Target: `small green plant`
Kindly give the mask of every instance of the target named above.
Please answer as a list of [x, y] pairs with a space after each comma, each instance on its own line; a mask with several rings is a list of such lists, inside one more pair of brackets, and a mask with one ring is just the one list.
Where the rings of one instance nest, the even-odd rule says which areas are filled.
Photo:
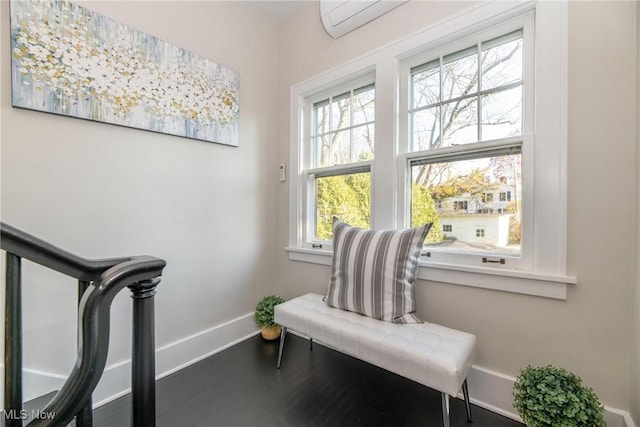
[[261, 327], [270, 326], [275, 326], [274, 317], [274, 306], [275, 306], [286, 301], [282, 298], [275, 295], [269, 295], [260, 300], [255, 309], [254, 317], [257, 325]]
[[604, 408], [592, 389], [583, 385], [580, 378], [567, 370], [550, 366], [536, 367], [529, 366], [520, 372], [514, 386], [514, 406], [528, 427], [605, 427], [603, 416]]

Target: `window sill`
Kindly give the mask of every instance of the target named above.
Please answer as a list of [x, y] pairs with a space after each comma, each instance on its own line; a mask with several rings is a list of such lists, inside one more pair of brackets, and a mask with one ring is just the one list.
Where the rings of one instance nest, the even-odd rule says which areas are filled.
[[[544, 274], [515, 270], [510, 270], [482, 267], [477, 267], [420, 261], [417, 278], [423, 280], [467, 286], [549, 298], [563, 300], [567, 300], [567, 285], [576, 284], [577, 278], [569, 276]], [[332, 262], [332, 251], [328, 250], [291, 247], [286, 247], [290, 260], [306, 262], [330, 266]]]

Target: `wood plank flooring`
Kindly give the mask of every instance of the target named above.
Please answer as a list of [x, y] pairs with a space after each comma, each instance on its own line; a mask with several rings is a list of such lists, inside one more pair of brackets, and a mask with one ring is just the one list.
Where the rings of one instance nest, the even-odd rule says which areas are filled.
[[[157, 382], [157, 427], [226, 426], [254, 426], [259, 427], [282, 426], [314, 426], [339, 427], [343, 426], [386, 427], [402, 426], [441, 427], [442, 423], [440, 393], [386, 371], [314, 343], [313, 350], [309, 351], [309, 341], [288, 333], [281, 369], [276, 369], [278, 341], [266, 342], [259, 336], [253, 337]], [[463, 400], [451, 399], [451, 427], [522, 427], [522, 424], [472, 405], [473, 423], [467, 424]], [[130, 425], [130, 397], [126, 396], [94, 410], [94, 427], [118, 427]]]

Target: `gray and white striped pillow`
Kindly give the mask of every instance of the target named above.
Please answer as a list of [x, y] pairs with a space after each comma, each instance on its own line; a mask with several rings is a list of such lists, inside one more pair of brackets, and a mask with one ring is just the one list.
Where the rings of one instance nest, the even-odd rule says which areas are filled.
[[423, 322], [415, 315], [414, 283], [423, 242], [433, 223], [429, 223], [420, 227], [404, 230], [384, 230], [378, 231], [355, 228], [334, 217], [333, 226], [333, 253], [332, 272], [326, 302], [329, 306], [359, 313], [376, 319], [398, 323], [419, 323]]

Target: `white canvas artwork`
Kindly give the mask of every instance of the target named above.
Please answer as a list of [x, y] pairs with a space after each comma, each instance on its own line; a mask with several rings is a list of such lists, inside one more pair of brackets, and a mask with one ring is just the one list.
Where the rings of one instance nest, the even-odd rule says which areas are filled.
[[235, 146], [239, 145], [239, 73], [195, 54], [82, 7], [63, 1], [11, 0], [12, 96], [13, 106], [24, 108]]

